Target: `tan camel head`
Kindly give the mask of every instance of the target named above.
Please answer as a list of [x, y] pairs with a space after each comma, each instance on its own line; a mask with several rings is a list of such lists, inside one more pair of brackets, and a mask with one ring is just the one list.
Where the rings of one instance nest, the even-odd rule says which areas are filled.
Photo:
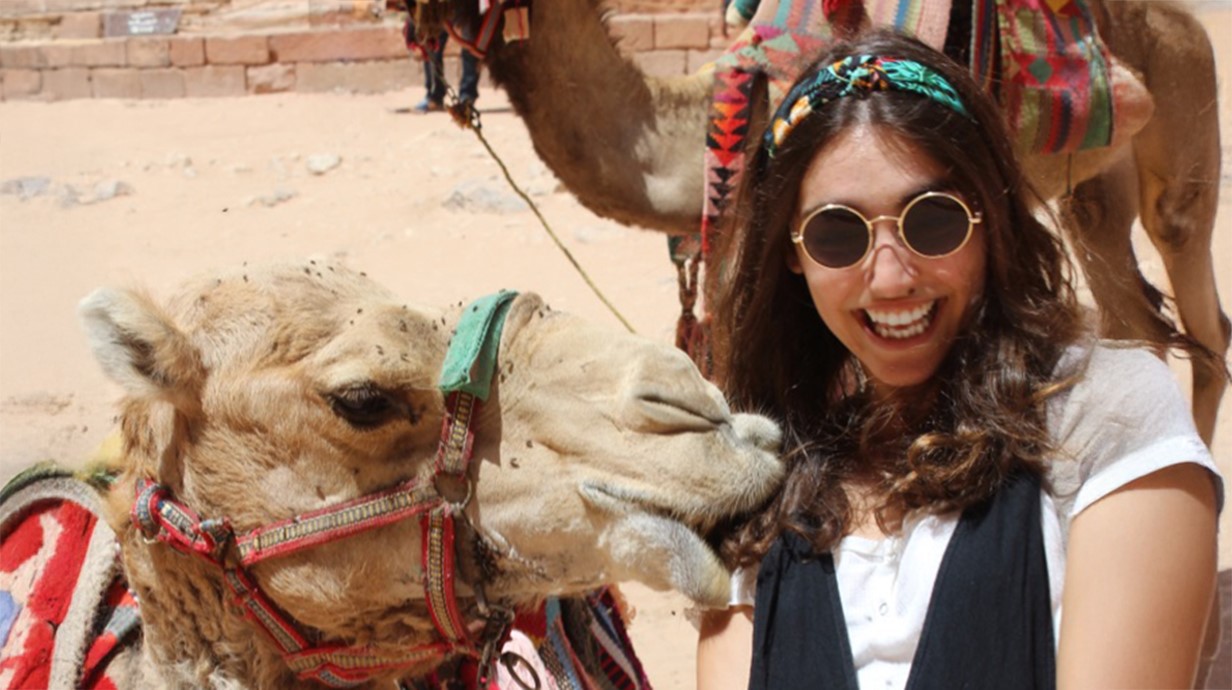
[[[130, 579], [143, 600], [143, 617], [167, 635], [184, 637], [184, 617], [215, 618], [213, 636], [233, 639], [240, 634], [234, 615], [226, 617], [214, 566], [142, 541], [127, 522], [136, 477], [153, 477], [204, 518], [227, 516], [239, 532], [357, 497], [430, 472], [442, 425], [443, 399], [436, 383], [460, 307], [443, 312], [408, 307], [367, 277], [322, 261], [266, 268], [245, 268], [190, 284], [165, 310], [140, 293], [104, 289], [89, 296], [80, 307], [95, 354], [107, 373], [127, 390], [121, 419], [126, 467], [110, 497]], [[674, 588], [705, 604], [725, 600], [729, 575], [697, 534], [727, 515], [752, 508], [778, 484], [778, 427], [762, 417], [734, 415], [683, 354], [665, 345], [593, 327], [573, 317], [552, 311], [535, 295], [525, 293], [512, 303], [503, 331], [493, 393], [479, 416], [474, 455], [475, 497], [467, 509], [484, 545], [470, 572], [483, 572], [488, 596], [515, 602], [580, 591], [607, 582], [634, 579], [659, 589]], [[410, 520], [253, 566], [258, 583], [279, 607], [326, 639], [391, 647], [425, 639], [431, 626], [424, 616], [419, 528]], [[211, 642], [216, 657], [236, 653]]]

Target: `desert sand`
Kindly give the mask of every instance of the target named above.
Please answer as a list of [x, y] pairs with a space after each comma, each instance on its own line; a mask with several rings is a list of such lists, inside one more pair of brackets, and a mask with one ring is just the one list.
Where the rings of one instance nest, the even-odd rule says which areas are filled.
[[[445, 305], [503, 288], [537, 291], [556, 307], [620, 329], [619, 322], [588, 289], [524, 205], [515, 197], [473, 133], [457, 128], [443, 113], [420, 116], [400, 112], [421, 96], [419, 87], [378, 95], [282, 95], [212, 100], [0, 102], [0, 303], [0, 482], [30, 463], [49, 458], [72, 466], [87, 458], [112, 427], [118, 388], [105, 379], [91, 358], [76, 319], [75, 304], [98, 285], [141, 285], [164, 297], [187, 277], [218, 267], [304, 256], [336, 256], [416, 303]], [[670, 343], [678, 310], [676, 281], [663, 236], [598, 218], [575, 202], [536, 158], [524, 128], [498, 90], [481, 93], [483, 133], [593, 279], [640, 334]], [[627, 585], [625, 591], [637, 610], [631, 634], [653, 682], [662, 688], [692, 688], [695, 635], [681, 597]], [[1225, 311], [1232, 311], [1232, 162], [1224, 145], [1223, 193], [1214, 249]], [[1199, 10], [1216, 43], [1221, 75], [1232, 73], [1232, 7], [1208, 2]], [[1232, 478], [1232, 400], [1226, 399], [1213, 450], [1226, 476]], [[1232, 510], [1222, 517], [1221, 568], [1232, 567]], [[1139, 232], [1141, 261], [1152, 279], [1162, 285], [1161, 264]], [[1220, 103], [1225, 142], [1232, 140], [1232, 105], [1226, 84], [1221, 84]], [[1180, 362], [1174, 367], [1186, 388], [1188, 375]]]

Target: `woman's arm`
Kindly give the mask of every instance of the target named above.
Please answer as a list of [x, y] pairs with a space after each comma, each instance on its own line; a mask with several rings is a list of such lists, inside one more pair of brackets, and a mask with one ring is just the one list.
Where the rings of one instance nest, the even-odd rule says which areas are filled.
[[1209, 470], [1195, 464], [1181, 464], [1160, 469], [1107, 495], [1080, 513], [1072, 522], [1068, 548], [1058, 660], [1058, 688], [1191, 688], [1214, 588], [1216, 564], [1216, 497]]
[[727, 609], [705, 611], [702, 616], [697, 655], [697, 690], [744, 690], [748, 687], [750, 667], [752, 662], [753, 610], [748, 606], [734, 606]]

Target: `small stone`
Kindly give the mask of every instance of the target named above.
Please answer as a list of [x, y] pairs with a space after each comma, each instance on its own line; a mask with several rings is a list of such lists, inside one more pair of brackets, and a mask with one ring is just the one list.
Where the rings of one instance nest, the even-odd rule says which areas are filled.
[[470, 179], [459, 183], [451, 192], [443, 202], [444, 207], [451, 210], [463, 210], [476, 213], [511, 213], [525, 210], [527, 206], [523, 200], [512, 192], [503, 184], [492, 180]]
[[73, 207], [81, 203], [79, 191], [71, 185], [58, 185], [54, 188], [54, 192], [57, 202], [60, 207], [65, 209]]
[[0, 194], [16, 195], [23, 201], [48, 193], [51, 185], [51, 179], [43, 176], [25, 176], [7, 180], [0, 184]]
[[118, 196], [124, 196], [133, 194], [134, 190], [131, 185], [123, 181], [115, 179], [109, 179], [98, 182], [94, 187], [93, 196], [93, 202], [107, 201]]
[[166, 160], [166, 165], [171, 168], [184, 167], [192, 166], [192, 159], [186, 154], [179, 152], [172, 152], [167, 155]]
[[306, 161], [306, 166], [309, 172], [315, 175], [322, 175], [339, 166], [341, 162], [341, 157], [336, 154], [330, 154], [313, 154], [309, 156]]
[[299, 195], [295, 190], [279, 187], [269, 194], [256, 197], [249, 201], [249, 205], [254, 205], [259, 204], [268, 207], [273, 207], [286, 202]]

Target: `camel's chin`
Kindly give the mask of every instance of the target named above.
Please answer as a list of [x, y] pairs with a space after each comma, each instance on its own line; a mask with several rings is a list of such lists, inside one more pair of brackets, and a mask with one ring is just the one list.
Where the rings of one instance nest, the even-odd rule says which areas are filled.
[[672, 560], [672, 586], [699, 605], [712, 608], [723, 608], [729, 603], [731, 588], [731, 573], [723, 564], [720, 558], [706, 542], [690, 529], [680, 523], [672, 522], [668, 531], [676, 531], [680, 533], [672, 542], [672, 550], [665, 555]]
[[602, 532], [597, 545], [607, 553], [615, 578], [634, 580], [658, 590], [677, 590], [700, 605], [710, 607], [725, 607], [730, 595], [730, 573], [713, 549], [690, 527], [673, 518], [649, 511], [639, 502], [632, 502], [616, 495], [605, 486], [584, 483], [579, 489], [587, 502], [608, 514], [613, 520]]

